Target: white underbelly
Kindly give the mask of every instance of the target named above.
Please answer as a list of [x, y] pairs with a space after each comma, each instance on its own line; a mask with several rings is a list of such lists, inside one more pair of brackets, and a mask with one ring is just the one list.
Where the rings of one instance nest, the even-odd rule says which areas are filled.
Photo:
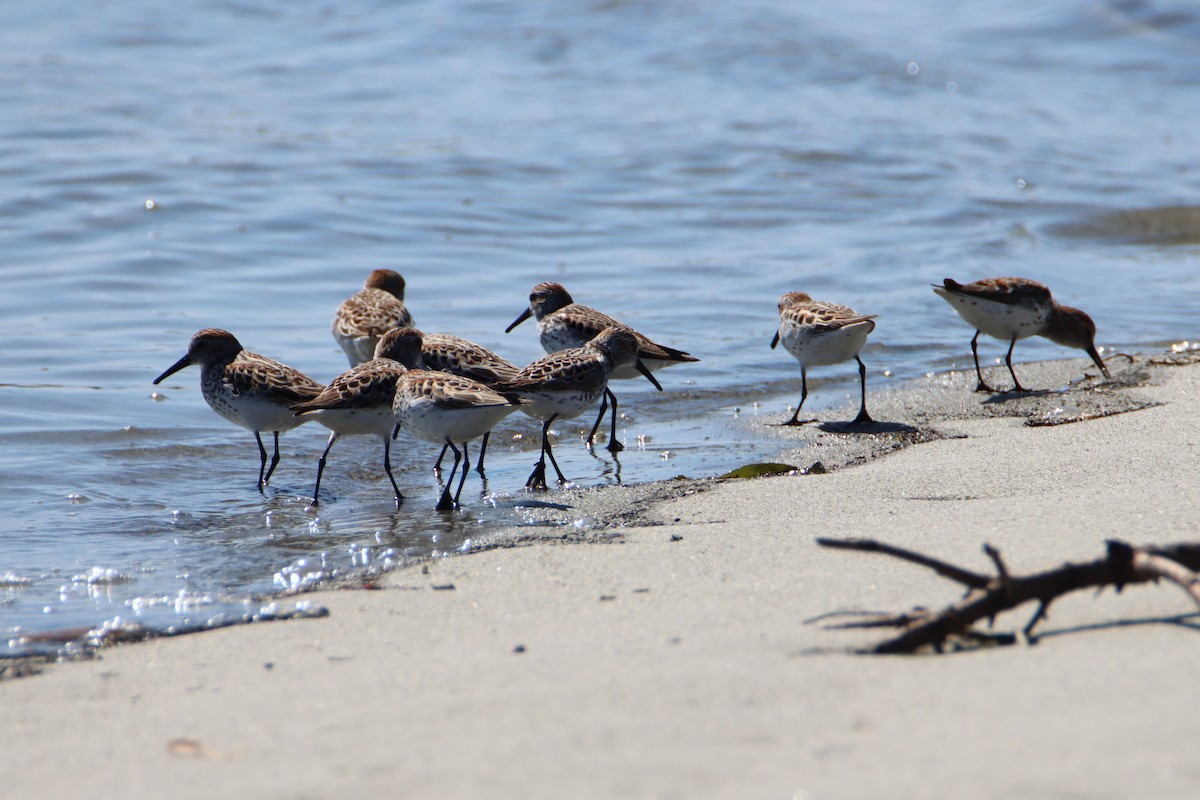
[[267, 399], [261, 396], [247, 395], [235, 396], [230, 392], [223, 390], [215, 392], [204, 391], [205, 399], [216, 413], [231, 422], [252, 431], [288, 431], [308, 420], [297, 418], [287, 405]]
[[571, 419], [580, 415], [597, 404], [600, 396], [603, 392], [602, 387], [599, 391], [589, 392], [521, 392], [522, 398], [528, 402], [520, 407], [527, 415], [540, 420], [545, 420], [556, 415], [560, 419]]
[[351, 366], [356, 366], [372, 359], [379, 337], [373, 336], [345, 336], [335, 332], [333, 336], [346, 353]]
[[817, 331], [804, 326], [785, 326], [781, 333], [780, 340], [786, 350], [806, 367], [830, 365], [840, 363], [853, 358], [858, 354], [875, 325], [873, 320], [865, 320], [860, 323], [845, 326], [835, 331]]
[[422, 440], [443, 445], [447, 440], [457, 443], [473, 440], [488, 432], [506, 416], [516, 410], [515, 406], [500, 405], [471, 408], [447, 409], [425, 399], [420, 399], [397, 407], [396, 417], [401, 429]]
[[995, 338], [1007, 341], [1025, 338], [1039, 334], [1045, 327], [1049, 314], [1045, 307], [1009, 304], [953, 293], [935, 286], [935, 291], [950, 303], [962, 319], [977, 330]]
[[395, 425], [395, 417], [389, 405], [375, 408], [351, 409], [322, 409], [306, 415], [331, 430], [343, 435], [374, 435], [390, 437]]

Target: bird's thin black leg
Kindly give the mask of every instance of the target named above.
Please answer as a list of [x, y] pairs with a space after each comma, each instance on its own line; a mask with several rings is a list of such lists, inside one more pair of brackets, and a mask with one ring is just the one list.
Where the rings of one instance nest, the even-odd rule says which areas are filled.
[[795, 411], [790, 419], [781, 424], [791, 426], [802, 425], [806, 423], [799, 420], [799, 414], [807, 397], [806, 370], [802, 363], [801, 367], [802, 375], [802, 394], [800, 402]]
[[594, 438], [597, 431], [603, 420], [606, 411], [608, 407], [610, 392], [606, 389], [602, 396], [602, 401], [600, 407], [599, 413], [593, 426], [585, 442], [585, 446], [590, 450], [594, 448]]
[[482, 438], [480, 453], [475, 469], [480, 475], [484, 475], [484, 461], [490, 436], [490, 431], [487, 431]]
[[451, 472], [447, 480], [442, 494], [436, 506], [436, 510], [443, 511], [452, 510], [454, 506], [454, 502], [449, 491], [456, 471], [459, 467], [462, 457], [461, 453], [449, 440], [447, 444], [454, 454], [454, 463], [452, 467]]
[[279, 432], [274, 430], [273, 434], [274, 444], [273, 455], [269, 466], [263, 479], [262, 484], [264, 486], [268, 483], [280, 459], [279, 448]]
[[265, 484], [264, 479], [267, 461], [267, 452], [262, 442], [261, 437], [259, 432], [255, 430], [254, 434], [260, 453], [260, 471], [258, 481], [258, 487], [261, 493]]
[[1006, 365], [1007, 365], [1014, 382], [1014, 391], [1019, 392], [1024, 392], [1026, 391], [1020, 384], [1013, 368], [1012, 359], [1012, 354], [1017, 338], [1014, 336], [1010, 343], [1010, 345], [1006, 357]]
[[385, 471], [394, 489], [396, 504], [398, 508], [401, 505], [404, 499], [394, 477], [390, 460], [390, 439], [384, 437], [385, 452], [384, 459], [384, 465]]
[[618, 402], [616, 396], [606, 387], [605, 392], [611, 402], [611, 427], [610, 440], [607, 449], [612, 453], [623, 451], [626, 447], [617, 439], [617, 428]]
[[316, 481], [312, 495], [312, 499], [310, 505], [314, 506], [318, 504], [318, 495], [323, 471], [326, 465], [328, 453], [338, 437], [338, 432], [332, 431], [326, 447], [318, 462], [318, 467]]
[[988, 385], [984, 380], [982, 374], [977, 352], [977, 340], [982, 332], [977, 330], [975, 335], [971, 341], [971, 348], [978, 379], [978, 383], [975, 391], [994, 393], [997, 391]]
[[563, 484], [568, 483], [566, 479], [558, 465], [552, 451], [552, 447], [547, 438], [545, 451], [556, 472], [559, 484]]
[[866, 373], [866, 368], [860, 357], [856, 354], [856, 359], [858, 363], [859, 367], [861, 391], [861, 404], [859, 413], [852, 424], [866, 424], [875, 422], [868, 413], [866, 407], [866, 389], [865, 385]]
[[545, 478], [545, 465], [546, 451], [548, 439], [548, 430], [552, 422], [556, 419], [557, 415], [553, 415], [543, 423], [541, 452], [539, 459], [526, 484], [526, 489], [548, 489]]
[[454, 506], [457, 507], [459, 505], [459, 501], [470, 467], [468, 446], [467, 442], [462, 442], [463, 461], [458, 488], [454, 496]]

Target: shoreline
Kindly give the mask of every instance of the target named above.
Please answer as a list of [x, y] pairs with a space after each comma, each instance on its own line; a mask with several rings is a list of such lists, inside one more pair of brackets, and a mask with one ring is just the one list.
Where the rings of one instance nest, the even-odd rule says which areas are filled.
[[[868, 398], [882, 430], [848, 436], [838, 422], [780, 431], [780, 461], [806, 468], [821, 460], [826, 473], [747, 480], [694, 479], [581, 490], [530, 512], [531, 525], [504, 530], [475, 550], [377, 576], [378, 591], [322, 590], [293, 598], [329, 609], [329, 616], [277, 625], [249, 625], [101, 650], [95, 659], [48, 668], [30, 680], [1, 680], [14, 742], [0, 757], [13, 792], [30, 796], [87, 784], [97, 796], [137, 796], [196, 775], [173, 796], [319, 797], [402, 785], [417, 797], [973, 796], [1054, 795], [1183, 797], [1200, 793], [1200, 775], [1186, 745], [1200, 727], [1189, 710], [1200, 692], [1189, 677], [1195, 609], [1175, 587], [1134, 588], [1056, 602], [1039, 646], [907, 659], [853, 655], [849, 649], [879, 639], [879, 632], [829, 632], [804, 620], [848, 608], [894, 611], [949, 602], [958, 589], [922, 570], [875, 557], [824, 551], [812, 542], [819, 536], [870, 536], [985, 570], [982, 542], [998, 546], [1015, 572], [1098, 556], [1105, 538], [1157, 543], [1200, 538], [1194, 524], [1199, 368], [1190, 352], [1174, 368], [1147, 358], [1114, 366], [1113, 382], [1085, 381], [1064, 393], [986, 397], [970, 392], [974, 374], [948, 373]], [[1028, 386], [1063, 385], [1085, 362], [1075, 359], [1018, 366]], [[997, 629], [1020, 628], [1025, 613], [999, 618]]]

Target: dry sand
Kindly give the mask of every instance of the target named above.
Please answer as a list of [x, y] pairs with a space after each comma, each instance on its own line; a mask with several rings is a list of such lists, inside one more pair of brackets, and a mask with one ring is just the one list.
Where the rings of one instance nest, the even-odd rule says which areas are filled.
[[[490, 798], [1200, 797], [1200, 690], [1196, 609], [1178, 588], [1165, 586], [1072, 596], [1054, 604], [1040, 643], [937, 656], [873, 657], [848, 652], [885, 634], [826, 631], [806, 619], [840, 609], [899, 610], [954, 601], [958, 589], [921, 568], [875, 556], [827, 551], [813, 544], [816, 536], [872, 536], [987, 570], [982, 543], [999, 546], [1014, 572], [1098, 557], [1111, 536], [1138, 542], [1197, 540], [1200, 366], [1152, 367], [1143, 362], [1121, 370], [1107, 391], [1086, 382], [1066, 394], [989, 400], [970, 391], [974, 375], [938, 376], [915, 388], [873, 398], [876, 418], [908, 422], [869, 436], [839, 433], [836, 427], [779, 430], [786, 461], [827, 464], [829, 474], [579, 492], [558, 497], [611, 526], [513, 531], [507, 546], [390, 574], [379, 591], [327, 591], [302, 598], [331, 611], [327, 618], [250, 626], [108, 649], [97, 661], [51, 666], [38, 676], [0, 682], [4, 714], [0, 767], [5, 796], [317, 798], [349, 797]], [[1062, 385], [1082, 367], [1073, 361], [1020, 368], [1030, 385]], [[1108, 409], [1128, 412], [1059, 426], [1028, 427], [1026, 418], [1096, 415]], [[1027, 611], [998, 618], [997, 629], [1021, 628]]]

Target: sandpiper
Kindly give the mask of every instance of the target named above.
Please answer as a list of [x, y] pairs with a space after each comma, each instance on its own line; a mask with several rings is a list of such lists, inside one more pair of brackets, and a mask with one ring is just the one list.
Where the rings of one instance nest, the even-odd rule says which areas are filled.
[[[260, 452], [260, 470], [258, 484], [260, 491], [266, 486], [279, 460], [279, 433], [296, 427], [306, 420], [295, 417], [289, 406], [313, 399], [322, 392], [321, 385], [299, 371], [273, 360], [244, 350], [234, 335], [225, 330], [211, 328], [198, 331], [191, 339], [186, 354], [152, 382], [158, 384], [171, 375], [194, 363], [201, 367], [200, 382], [203, 396], [211, 408], [222, 417], [253, 432]], [[266, 450], [259, 435], [265, 430], [274, 434], [274, 452], [268, 469]]]
[[556, 419], [570, 419], [578, 416], [591, 407], [606, 389], [608, 381], [617, 370], [626, 367], [634, 368], [661, 390], [657, 381], [639, 357], [639, 341], [634, 333], [627, 328], [608, 327], [582, 347], [557, 350], [525, 367], [514, 377], [496, 384], [497, 390], [515, 393], [527, 402], [523, 409], [527, 414], [543, 421], [541, 455], [526, 484], [528, 489], [546, 489], [545, 460], [548, 455], [556, 471], [560, 484], [567, 482], [553, 455], [548, 436], [549, 427]]
[[997, 392], [983, 380], [977, 352], [977, 341], [981, 332], [1009, 343], [1006, 362], [1014, 383], [1014, 391], [1026, 391], [1017, 378], [1012, 363], [1012, 354], [1017, 340], [1037, 335], [1043, 336], [1059, 344], [1084, 350], [1107, 379], [1110, 375], [1094, 344], [1096, 326], [1091, 317], [1079, 309], [1061, 305], [1054, 300], [1048, 287], [1041, 283], [1027, 278], [1004, 277], [985, 279], [963, 285], [947, 277], [941, 286], [933, 285], [934, 291], [948, 302], [966, 322], [976, 329], [971, 345], [978, 381], [976, 391]]
[[[397, 378], [393, 408], [395, 414], [393, 437], [402, 429], [425, 441], [446, 445], [454, 452], [455, 462], [437, 506], [437, 510], [450, 510], [457, 506], [470, 464], [466, 443], [487, 433], [502, 419], [521, 407], [522, 401], [515, 394], [498, 392], [477, 381], [440, 371], [411, 371]], [[457, 490], [452, 499], [450, 491], [455, 473], [462, 461], [462, 472]], [[462, 446], [461, 454], [456, 444]]]
[[873, 423], [866, 409], [865, 366], [858, 354], [870, 333], [874, 330], [876, 315], [859, 315], [846, 306], [813, 300], [808, 294], [801, 292], [788, 292], [783, 295], [778, 303], [779, 325], [770, 345], [773, 350], [779, 343], [800, 362], [802, 375], [802, 397], [793, 415], [783, 425], [800, 425], [816, 420], [800, 421], [799, 414], [807, 396], [806, 372], [808, 367], [837, 364], [854, 358], [859, 366], [861, 393], [861, 409], [852, 424]]
[[394, 489], [397, 506], [404, 500], [391, 470], [390, 455], [391, 435], [395, 425], [392, 407], [397, 379], [410, 369], [418, 369], [421, 365], [421, 335], [408, 327], [385, 332], [376, 346], [374, 358], [339, 375], [314, 399], [291, 407], [296, 416], [314, 419], [331, 430], [327, 445], [318, 462], [318, 468], [311, 504], [317, 506], [322, 475], [330, 449], [341, 435], [373, 434], [382, 438], [384, 445], [384, 469]]
[[[700, 361], [688, 353], [656, 343], [635, 330], [609, 316], [590, 307], [576, 304], [564, 286], [554, 282], [543, 282], [533, 288], [530, 295], [530, 304], [505, 331], [509, 332], [531, 316], [536, 316], [540, 342], [548, 354], [562, 349], [582, 347], [606, 328], [615, 328], [629, 331], [637, 340], [639, 358], [646, 368], [652, 371], [682, 363]], [[586, 445], [591, 449], [595, 435], [610, 401], [612, 405], [611, 430], [608, 447], [610, 451], [617, 452], [625, 448], [616, 435], [617, 412], [618, 408], [616, 396], [606, 388], [603, 393], [600, 413], [586, 441]], [[632, 363], [613, 370], [613, 379], [632, 379], [639, 376]]]
[[388, 269], [376, 269], [365, 280], [364, 288], [340, 304], [335, 314], [332, 326], [332, 335], [346, 353], [351, 366], [355, 366], [373, 358], [375, 348], [380, 337], [388, 330], [413, 326], [413, 320], [404, 303], [405, 281], [399, 273]]
[[[519, 372], [518, 367], [482, 345], [451, 334], [425, 334], [422, 346], [422, 357], [425, 368], [470, 378], [491, 387], [499, 381], [513, 377]], [[484, 474], [484, 461], [490, 436], [490, 430], [483, 435], [475, 469], [479, 474]], [[449, 447], [445, 444], [434, 466], [435, 472], [440, 470], [442, 461]]]

